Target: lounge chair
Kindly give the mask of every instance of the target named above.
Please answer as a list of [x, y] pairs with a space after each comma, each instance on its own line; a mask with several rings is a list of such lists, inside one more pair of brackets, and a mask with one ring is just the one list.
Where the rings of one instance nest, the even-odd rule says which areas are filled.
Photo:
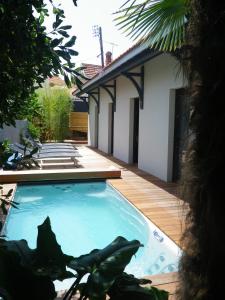
[[[38, 153], [41, 154], [47, 153], [64, 152], [68, 152], [79, 153], [77, 149], [76, 151], [73, 147], [41, 147], [43, 148], [38, 148]], [[32, 149], [26, 146], [19, 143], [14, 143], [13, 146], [17, 147], [22, 150], [25, 151], [25, 148], [28, 153], [29, 153], [33, 150]]]
[[50, 153], [49, 153], [33, 155], [34, 158], [40, 162], [41, 168], [42, 166], [44, 161], [54, 160], [58, 159], [67, 160], [67, 159], [72, 161], [77, 168], [78, 166], [77, 156], [78, 157], [82, 156], [78, 153], [68, 152], [52, 152]]
[[[63, 159], [63, 160], [68, 159], [72, 160], [76, 167], [77, 165], [78, 167], [77, 157], [81, 157], [81, 156], [78, 151], [74, 150], [68, 151], [70, 150], [63, 150], [51, 149], [50, 151], [46, 150], [40, 151], [40, 150], [36, 153], [32, 155], [33, 158], [40, 162], [41, 168], [42, 166], [44, 161], [48, 160]], [[23, 155], [30, 154], [30, 152], [33, 150], [22, 145], [17, 143], [14, 144], [10, 144], [10, 147], [12, 151], [17, 152]]]
[[49, 143], [42, 143], [38, 140], [33, 139], [30, 135], [31, 134], [27, 133], [22, 137], [24, 141], [25, 142], [33, 146], [34, 147], [39, 147], [41, 149], [50, 148], [54, 148], [77, 149], [70, 143], [53, 143], [55, 142]]

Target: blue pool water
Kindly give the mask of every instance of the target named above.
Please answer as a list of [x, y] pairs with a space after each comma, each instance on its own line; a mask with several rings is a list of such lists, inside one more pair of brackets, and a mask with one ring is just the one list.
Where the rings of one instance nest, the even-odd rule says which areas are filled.
[[25, 185], [18, 186], [15, 196], [15, 201], [20, 202], [19, 209], [11, 209], [5, 225], [5, 233], [9, 239], [26, 239], [31, 249], [36, 247], [37, 228], [49, 215], [51, 222], [52, 228], [56, 235], [58, 243], [62, 246], [63, 252], [69, 255], [77, 256], [88, 253], [95, 248], [99, 249], [103, 248], [118, 236], [122, 236], [129, 240], [138, 239], [145, 247], [139, 249], [137, 255], [133, 258], [126, 271], [138, 276], [169, 272], [177, 270], [177, 264], [180, 253], [178, 247], [170, 240], [156, 227], [145, 218], [116, 191], [110, 186], [104, 182], [72, 183]]

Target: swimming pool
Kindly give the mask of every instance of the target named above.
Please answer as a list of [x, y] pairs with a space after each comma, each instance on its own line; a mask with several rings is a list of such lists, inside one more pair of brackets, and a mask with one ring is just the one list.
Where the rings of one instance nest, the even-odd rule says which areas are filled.
[[178, 260], [180, 255], [180, 249], [152, 223], [146, 218], [119, 193], [106, 182], [78, 182], [74, 183], [57, 183], [25, 185], [18, 185], [14, 200], [20, 203], [19, 209], [11, 208], [4, 227], [4, 232], [10, 240], [21, 239], [26, 239], [31, 248], [35, 248], [36, 244], [37, 230], [37, 226], [41, 224], [48, 215], [51, 220], [52, 229], [56, 233], [57, 241], [62, 247], [63, 252], [69, 255], [77, 256], [88, 253], [92, 250], [97, 248], [99, 249], [103, 248], [118, 236], [122, 236], [129, 240], [138, 239], [144, 246], [138, 252], [126, 269], [126, 271], [139, 277], [147, 275], [177, 271]]

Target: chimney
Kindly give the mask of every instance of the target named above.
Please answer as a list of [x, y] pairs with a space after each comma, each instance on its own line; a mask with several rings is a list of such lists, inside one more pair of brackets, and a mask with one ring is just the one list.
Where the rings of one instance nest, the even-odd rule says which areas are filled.
[[112, 61], [112, 53], [109, 51], [107, 52], [106, 53], [105, 66], [109, 65]]

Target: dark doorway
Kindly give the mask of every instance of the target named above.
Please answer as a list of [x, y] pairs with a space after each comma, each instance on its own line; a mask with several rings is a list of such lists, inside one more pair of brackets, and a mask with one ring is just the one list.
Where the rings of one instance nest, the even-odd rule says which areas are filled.
[[175, 113], [174, 136], [174, 142], [173, 165], [173, 181], [177, 181], [180, 179], [182, 166], [184, 162], [187, 147], [188, 127], [190, 107], [186, 91], [183, 87], [182, 89], [178, 89], [176, 90], [175, 99]]
[[111, 154], [113, 154], [114, 146], [114, 105], [113, 103], [109, 103], [109, 141], [110, 145], [109, 152]]
[[139, 134], [139, 98], [134, 98], [134, 116], [133, 121], [134, 119], [133, 128], [133, 163], [138, 163], [138, 152]]

